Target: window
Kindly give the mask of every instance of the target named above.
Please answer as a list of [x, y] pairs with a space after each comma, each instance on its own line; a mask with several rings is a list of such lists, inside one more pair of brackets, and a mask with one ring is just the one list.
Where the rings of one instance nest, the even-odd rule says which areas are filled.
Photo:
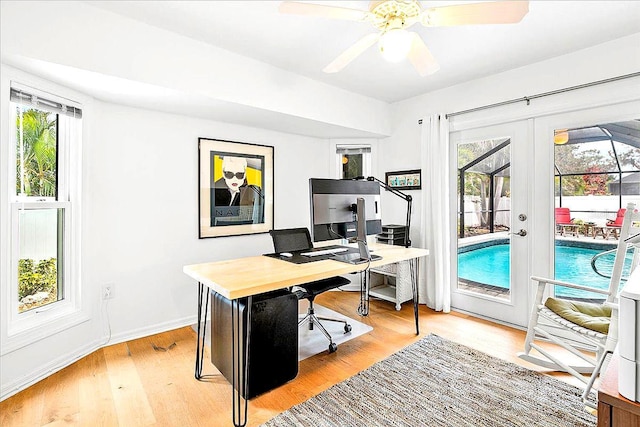
[[10, 257], [10, 269], [8, 286], [1, 289], [9, 312], [3, 319], [3, 338], [10, 339], [10, 344], [3, 349], [3, 353], [68, 326], [78, 320], [80, 312], [79, 271], [79, 222], [73, 213], [79, 212], [78, 183], [73, 177], [79, 176], [80, 138], [82, 110], [68, 101], [46, 93], [12, 83], [10, 96], [11, 140], [9, 151], [9, 202], [10, 241], [8, 245]]
[[366, 177], [371, 175], [371, 146], [367, 145], [337, 145], [336, 150], [338, 164], [339, 178], [344, 179], [351, 179], [360, 176], [364, 176]]

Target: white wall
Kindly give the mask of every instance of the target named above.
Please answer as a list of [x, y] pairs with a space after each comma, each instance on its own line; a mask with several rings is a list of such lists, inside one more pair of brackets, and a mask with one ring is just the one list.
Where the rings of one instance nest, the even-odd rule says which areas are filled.
[[[144, 110], [95, 101], [92, 107], [85, 109], [83, 123], [89, 132], [83, 143], [82, 282], [83, 295], [92, 308], [90, 321], [2, 356], [1, 361], [2, 396], [13, 392], [105, 344], [108, 336], [107, 313], [110, 320], [111, 342], [117, 342], [195, 323], [196, 303], [196, 284], [182, 272], [183, 265], [259, 254], [273, 251], [269, 234], [203, 239], [198, 239], [198, 174], [198, 137], [204, 137], [274, 146], [275, 182], [275, 227], [309, 226], [308, 177], [329, 177], [328, 141], [230, 124]], [[104, 283], [113, 283], [115, 297], [105, 306], [100, 299], [100, 289]]]
[[[389, 104], [328, 85], [226, 50], [94, 7], [88, 2], [46, 1], [1, 1], [0, 6], [0, 33], [2, 62], [27, 70], [31, 68], [58, 74], [60, 69], [69, 76], [78, 76], [77, 80], [95, 78], [114, 86], [110, 88], [91, 88], [92, 93], [100, 92], [106, 97], [130, 98], [122, 87], [131, 88], [133, 82], [143, 83], [144, 90], [136, 94], [137, 106], [143, 101], [151, 109], [169, 109], [168, 105], [157, 105], [151, 97], [145, 102], [146, 90], [160, 90], [163, 96], [171, 96], [180, 108], [196, 110], [195, 102], [204, 104], [199, 107], [235, 123], [261, 123], [260, 127], [280, 129], [302, 123], [309, 127], [324, 123], [351, 134], [355, 131], [372, 135], [390, 135]], [[25, 22], [29, 24], [29, 31], [25, 31]]]
[[[419, 135], [418, 119], [434, 113], [451, 113], [494, 103], [583, 84], [640, 71], [640, 32], [635, 34], [541, 62], [429, 93], [396, 103], [393, 107], [393, 134], [390, 140], [400, 144], [396, 149], [404, 146], [404, 141], [410, 141], [409, 146], [414, 147], [415, 135]], [[507, 120], [518, 113], [523, 116], [555, 113], [556, 111], [574, 110], [591, 101], [583, 96], [590, 88], [573, 92], [532, 100], [528, 107], [524, 102], [492, 110], [495, 120]], [[634, 99], [638, 92], [634, 91], [627, 94], [629, 98]], [[598, 89], [605, 92], [612, 90], [610, 85]], [[454, 121], [466, 120], [469, 116], [461, 117]], [[625, 95], [619, 95], [624, 99]]]
[[119, 315], [112, 317], [112, 334], [145, 335], [147, 328], [157, 329], [160, 324], [185, 323], [194, 316], [194, 284], [182, 271], [183, 265], [215, 260], [230, 259], [270, 252], [273, 246], [268, 234], [198, 240], [197, 187], [198, 137], [204, 137], [275, 146], [275, 209], [276, 227], [294, 224], [308, 226], [308, 177], [326, 175], [328, 161], [308, 163], [302, 159], [323, 158], [326, 141], [165, 114], [99, 103], [92, 132], [94, 139], [86, 145], [85, 170], [87, 175], [84, 184], [88, 190], [85, 196], [84, 244], [87, 255], [84, 263], [86, 285], [97, 286], [106, 283], [114, 283], [116, 296], [110, 303], [110, 311]]
[[[438, 113], [451, 113], [503, 101], [519, 98], [637, 72], [640, 70], [640, 33], [517, 69], [429, 93], [393, 104], [392, 136], [381, 141], [379, 154], [381, 174], [385, 171], [419, 168], [421, 155], [420, 137], [421, 127], [417, 120]], [[497, 123], [523, 118], [541, 116], [567, 111], [573, 111], [592, 106], [605, 105], [640, 98], [640, 77], [534, 100], [528, 107], [524, 102], [477, 113], [451, 118], [452, 129]], [[414, 215], [412, 221], [412, 238], [415, 243], [422, 244], [421, 205], [420, 193], [411, 192], [414, 197]], [[423, 179], [423, 186], [430, 184]]]

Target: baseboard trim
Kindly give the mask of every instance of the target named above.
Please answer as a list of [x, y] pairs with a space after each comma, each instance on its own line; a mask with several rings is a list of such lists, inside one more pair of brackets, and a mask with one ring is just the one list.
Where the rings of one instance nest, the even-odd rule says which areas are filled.
[[141, 338], [191, 325], [197, 323], [197, 316], [193, 315], [171, 321], [158, 324], [152, 326], [129, 331], [111, 336], [106, 343], [100, 346], [100, 348], [116, 344]]
[[159, 324], [149, 327], [142, 328], [111, 336], [107, 336], [101, 337], [86, 345], [75, 349], [71, 352], [52, 361], [34, 371], [11, 383], [3, 385], [0, 391], [0, 402], [22, 391], [55, 373], [65, 368], [96, 351], [108, 346], [184, 327], [194, 325], [197, 321], [197, 316], [193, 315], [172, 321]]
[[40, 381], [59, 371], [101, 348], [100, 343], [103, 340], [99, 339], [92, 342], [65, 355], [53, 360], [31, 373], [14, 382], [4, 385], [0, 391], [0, 402], [22, 391]]

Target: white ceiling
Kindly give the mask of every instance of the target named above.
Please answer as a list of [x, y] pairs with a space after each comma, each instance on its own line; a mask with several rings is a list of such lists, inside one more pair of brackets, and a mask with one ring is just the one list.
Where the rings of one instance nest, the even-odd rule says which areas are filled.
[[[397, 64], [386, 63], [373, 46], [339, 73], [326, 75], [321, 70], [345, 49], [365, 35], [376, 30], [368, 23], [325, 19], [316, 17], [279, 14], [278, 9], [279, 1], [87, 1], [91, 5], [211, 44], [216, 46], [337, 87], [387, 102], [395, 102], [473, 79], [516, 68], [640, 32], [640, 1], [529, 1], [529, 12], [519, 24], [428, 28], [417, 24], [410, 29], [419, 33], [441, 66], [437, 73], [424, 77], [418, 75], [408, 61]], [[314, 1], [356, 9], [367, 9], [368, 1]], [[422, 1], [423, 7], [475, 2]], [[594, 66], [607, 66], [598, 62], [598, 58], [594, 58]]]

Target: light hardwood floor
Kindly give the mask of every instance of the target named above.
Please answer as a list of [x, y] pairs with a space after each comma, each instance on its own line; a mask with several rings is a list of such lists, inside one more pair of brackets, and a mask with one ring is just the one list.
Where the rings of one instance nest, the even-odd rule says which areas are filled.
[[[0, 424], [4, 427], [30, 427], [67, 425], [84, 426], [231, 426], [231, 387], [210, 362], [208, 350], [205, 356], [204, 373], [217, 373], [211, 379], [203, 382], [194, 379], [196, 335], [191, 327], [175, 330], [103, 348], [0, 403]], [[362, 318], [355, 314], [360, 295], [354, 292], [327, 292], [317, 298], [316, 303], [371, 325], [374, 331], [340, 345], [336, 354], [322, 353], [300, 362], [298, 377], [286, 384], [251, 400], [249, 406], [248, 426], [257, 426], [276, 415], [385, 358], [400, 349], [431, 333], [477, 349], [494, 356], [532, 369], [536, 367], [520, 360], [515, 354], [523, 349], [525, 332], [457, 313], [442, 314], [420, 305], [420, 336], [415, 335], [412, 303], [404, 303], [401, 311], [396, 311], [393, 303], [372, 300], [368, 317]], [[575, 384], [574, 378], [561, 374], [555, 376]]]

